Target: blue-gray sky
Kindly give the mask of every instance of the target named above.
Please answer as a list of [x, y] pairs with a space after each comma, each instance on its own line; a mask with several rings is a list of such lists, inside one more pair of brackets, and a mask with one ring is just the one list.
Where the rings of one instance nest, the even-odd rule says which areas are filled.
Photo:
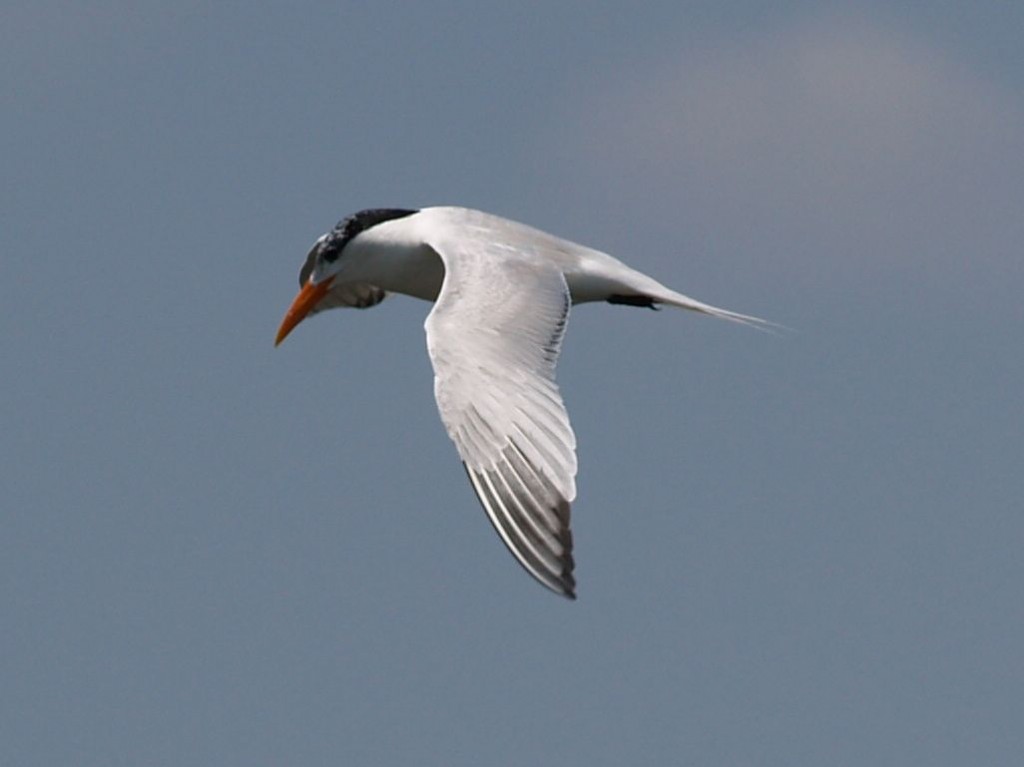
[[[1024, 752], [1024, 470], [1024, 308], [1024, 6], [1005, 3], [746, 3], [280, 3], [15, 3], [0, 23], [3, 380], [0, 545], [0, 763], [14, 765], [642, 764], [761, 765], [1016, 765]], [[421, 325], [429, 305], [400, 297], [368, 311], [331, 312], [308, 321], [276, 351], [271, 342], [309, 243], [342, 216], [363, 207], [460, 204], [501, 213], [610, 252], [687, 294], [795, 328], [777, 337], [680, 313], [587, 305], [573, 312], [559, 374], [580, 443], [580, 494], [574, 509], [580, 600], [569, 604], [536, 586], [508, 556], [480, 510], [436, 415]]]

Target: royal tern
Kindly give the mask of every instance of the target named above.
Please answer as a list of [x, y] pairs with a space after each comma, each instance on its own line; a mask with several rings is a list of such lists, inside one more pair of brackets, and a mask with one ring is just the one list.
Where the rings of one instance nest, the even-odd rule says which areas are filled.
[[435, 302], [425, 322], [428, 351], [435, 374], [434, 391], [442, 421], [461, 458], [470, 481], [493, 526], [519, 563], [544, 586], [570, 599], [576, 598], [569, 507], [576, 494], [576, 441], [554, 374], [571, 304], [596, 301], [652, 308], [664, 304], [747, 324], [765, 324], [760, 319], [711, 306], [674, 291], [608, 255], [499, 216], [460, 207], [432, 207], [421, 209], [368, 209], [352, 215], [316, 240], [299, 273], [300, 290], [287, 312], [276, 336], [276, 346], [307, 316], [333, 307], [373, 307], [393, 292]]

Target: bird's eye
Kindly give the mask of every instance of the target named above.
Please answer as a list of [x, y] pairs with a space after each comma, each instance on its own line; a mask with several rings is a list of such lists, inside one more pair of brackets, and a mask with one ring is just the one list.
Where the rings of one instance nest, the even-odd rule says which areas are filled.
[[324, 263], [334, 263], [338, 258], [340, 254], [340, 249], [332, 245], [327, 245], [320, 250], [319, 257]]

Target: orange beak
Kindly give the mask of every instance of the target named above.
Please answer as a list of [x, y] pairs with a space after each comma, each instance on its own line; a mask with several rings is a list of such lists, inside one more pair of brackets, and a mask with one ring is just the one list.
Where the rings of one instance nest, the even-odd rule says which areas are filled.
[[334, 278], [330, 277], [315, 285], [310, 278], [303, 286], [293, 301], [282, 321], [275, 340], [275, 346], [279, 345], [288, 335], [309, 313], [327, 293]]

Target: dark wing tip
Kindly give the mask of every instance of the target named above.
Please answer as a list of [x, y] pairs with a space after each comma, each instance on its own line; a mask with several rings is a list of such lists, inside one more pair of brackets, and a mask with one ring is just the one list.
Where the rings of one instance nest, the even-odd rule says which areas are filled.
[[[500, 470], [474, 471], [464, 464], [464, 468], [480, 502], [497, 532], [518, 563], [535, 579], [550, 591], [571, 600], [576, 600], [576, 584], [574, 576], [573, 538], [569, 525], [571, 504], [559, 495], [549, 495], [543, 500], [537, 496], [543, 496], [542, 488], [532, 488], [535, 494], [523, 495], [514, 491], [508, 480]], [[521, 491], [527, 488], [520, 486], [514, 489]]]
[[562, 584], [563, 589], [560, 593], [560, 595], [571, 601], [575, 601], [577, 599], [575, 578], [573, 576], [571, 572], [566, 574]]

